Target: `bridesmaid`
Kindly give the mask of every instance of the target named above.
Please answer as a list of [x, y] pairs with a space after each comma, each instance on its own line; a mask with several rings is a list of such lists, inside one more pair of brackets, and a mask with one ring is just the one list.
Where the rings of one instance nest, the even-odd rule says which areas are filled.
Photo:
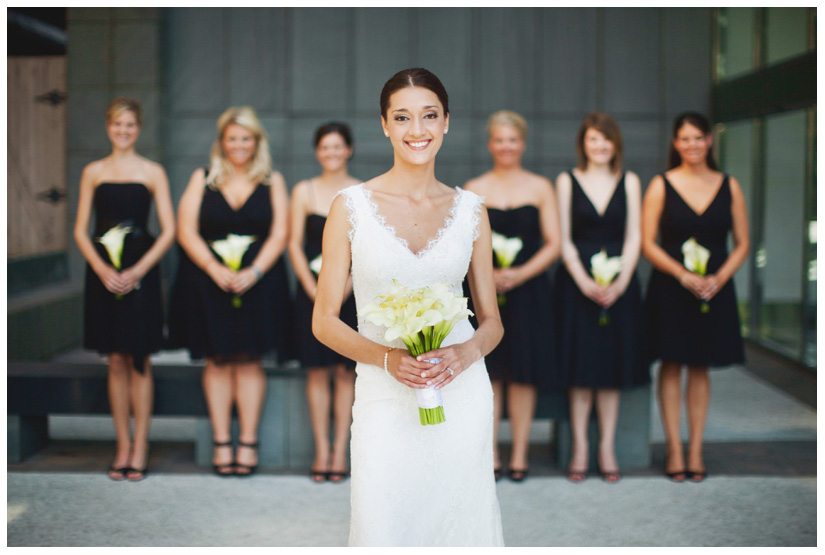
[[[556, 183], [560, 208], [563, 267], [557, 272], [556, 289], [560, 366], [557, 385], [569, 389], [570, 414], [573, 442], [572, 456], [568, 468], [568, 479], [576, 483], [586, 479], [589, 459], [588, 425], [595, 398], [600, 434], [598, 454], [599, 472], [607, 483], [615, 483], [621, 479], [615, 452], [615, 438], [621, 389], [650, 382], [644, 349], [641, 290], [635, 272], [640, 252], [641, 185], [637, 174], [622, 169], [623, 144], [619, 127], [613, 118], [606, 114], [593, 112], [583, 119], [576, 138], [577, 168], [558, 176]], [[592, 275], [591, 257], [602, 251], [609, 257], [622, 257], [621, 269], [609, 285], [599, 285]]]
[[[748, 257], [749, 237], [746, 206], [741, 187], [736, 179], [717, 170], [711, 152], [712, 140], [710, 123], [702, 114], [688, 112], [678, 116], [674, 122], [668, 171], [653, 178], [645, 195], [642, 222], [642, 249], [654, 267], [650, 278], [646, 302], [649, 338], [652, 358], [661, 360], [658, 389], [663, 425], [667, 443], [665, 473], [672, 480], [701, 482], [707, 475], [702, 450], [702, 442], [710, 396], [709, 367], [744, 363], [744, 353], [732, 276]], [[691, 238], [710, 251], [706, 276], [687, 270], [681, 247]], [[681, 369], [687, 365], [686, 401], [690, 439], [685, 463], [680, 434], [681, 392]], [[732, 235], [734, 248], [727, 252], [728, 233]]]
[[[206, 357], [203, 383], [214, 436], [213, 468], [219, 476], [250, 476], [258, 467], [258, 426], [266, 389], [266, 377], [261, 364], [261, 357], [277, 348], [279, 356], [285, 346], [285, 328], [289, 321], [289, 300], [284, 265], [279, 260], [286, 246], [288, 225], [288, 200], [284, 178], [272, 170], [267, 134], [251, 107], [233, 107], [222, 113], [217, 124], [217, 138], [212, 148], [210, 167], [194, 171], [179, 204], [178, 239], [186, 255], [181, 258], [175, 293], [178, 297], [173, 312], [176, 325], [186, 329], [176, 331], [194, 358]], [[252, 238], [236, 269], [219, 256], [216, 242], [227, 238], [230, 234]], [[230, 426], [233, 403], [237, 409], [240, 431], [236, 456], [232, 453]]]
[[[84, 347], [108, 355], [108, 395], [117, 439], [116, 454], [108, 473], [110, 479], [137, 481], [145, 477], [148, 461], [148, 436], [153, 403], [153, 381], [149, 354], [160, 350], [163, 338], [163, 314], [158, 262], [174, 242], [174, 216], [166, 173], [161, 166], [137, 154], [134, 148], [142, 126], [141, 108], [137, 100], [119, 96], [111, 102], [106, 112], [106, 130], [113, 149], [111, 154], [86, 166], [82, 173], [74, 238], [87, 263], [84, 302]], [[112, 259], [99, 238], [119, 224], [130, 229], [121, 242], [122, 256]], [[161, 232], [156, 240], [147, 232], [147, 221], [153, 199], [156, 206]], [[91, 213], [94, 208], [96, 222], [93, 242], [88, 236]], [[130, 435], [130, 407], [135, 419], [134, 439]]]
[[523, 245], [509, 268], [503, 268], [495, 261], [494, 275], [502, 321], [506, 332], [502, 341], [486, 358], [494, 393], [494, 457], [496, 479], [501, 477], [501, 464], [497, 443], [499, 424], [503, 412], [505, 383], [507, 391], [507, 405], [512, 434], [512, 450], [507, 474], [514, 481], [523, 481], [529, 472], [528, 455], [530, 430], [535, 410], [538, 387], [546, 384], [547, 378], [553, 370], [556, 353], [553, 341], [547, 341], [552, 335], [552, 296], [547, 269], [559, 255], [561, 246], [555, 194], [550, 180], [522, 168], [522, 158], [526, 147], [527, 125], [523, 117], [512, 111], [502, 110], [491, 115], [487, 124], [488, 148], [493, 160], [493, 169], [467, 182], [465, 188], [485, 198], [492, 231], [510, 238], [520, 237]]
[[[314, 135], [315, 156], [322, 168], [322, 175], [298, 183], [293, 189], [291, 204], [291, 230], [288, 247], [291, 263], [300, 284], [296, 301], [299, 359], [307, 371], [307, 385], [306, 392], [315, 443], [315, 457], [310, 473], [311, 479], [316, 482], [330, 481], [339, 482], [347, 477], [348, 446], [354, 396], [354, 363], [323, 345], [312, 335], [312, 313], [317, 287], [317, 276], [320, 270], [322, 238], [326, 219], [333, 200], [340, 190], [360, 182], [348, 174], [347, 165], [353, 151], [353, 143], [349, 127], [342, 123], [330, 122], [318, 128]], [[341, 311], [341, 317], [352, 329], [357, 327], [356, 309], [350, 281], [347, 287], [347, 297]], [[330, 409], [334, 414], [334, 439], [330, 447]], [[334, 382], [334, 395], [331, 390], [330, 373]]]

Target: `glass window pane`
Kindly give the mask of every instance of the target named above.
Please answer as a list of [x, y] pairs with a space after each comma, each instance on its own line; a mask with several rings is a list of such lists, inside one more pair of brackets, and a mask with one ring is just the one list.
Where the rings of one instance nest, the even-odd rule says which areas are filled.
[[[748, 221], [752, 224], [754, 220], [753, 207], [753, 131], [754, 127], [753, 119], [717, 126], [721, 170], [739, 180], [748, 208]], [[751, 267], [749, 259], [742, 265], [733, 278], [736, 290], [743, 335], [750, 336], [750, 273]]]
[[767, 65], [778, 61], [797, 56], [804, 53], [808, 50], [808, 41], [807, 8], [781, 8], [776, 7], [767, 9]]
[[808, 235], [805, 207], [806, 117], [804, 110], [766, 118], [765, 186], [764, 226], [761, 248], [757, 247], [756, 256], [757, 265], [760, 269], [761, 299], [759, 310], [759, 336], [797, 359], [801, 356], [803, 286], [807, 281], [807, 256], [804, 248]]
[[808, 224], [808, 238], [807, 252], [808, 260], [807, 269], [808, 275], [807, 290], [806, 315], [804, 320], [805, 332], [803, 355], [803, 363], [812, 368], [816, 368], [817, 340], [817, 216], [816, 207], [817, 203], [816, 178], [816, 124], [816, 109], [811, 109], [808, 115], [809, 144], [808, 153], [810, 168], [810, 174], [808, 182], [807, 214]]
[[720, 80], [728, 79], [747, 72], [754, 68], [755, 14], [756, 8], [728, 8], [718, 8], [718, 23], [720, 51], [717, 63], [717, 75]]

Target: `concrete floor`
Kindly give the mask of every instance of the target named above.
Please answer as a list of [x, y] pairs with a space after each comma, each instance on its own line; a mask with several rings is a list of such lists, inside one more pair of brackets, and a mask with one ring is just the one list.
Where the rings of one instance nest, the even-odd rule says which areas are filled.
[[[673, 484], [660, 475], [665, 452], [657, 413], [652, 416], [652, 467], [627, 473], [620, 483], [609, 486], [593, 475], [582, 484], [570, 484], [558, 470], [550, 444], [540, 441], [531, 447], [531, 476], [520, 485], [504, 479], [497, 485], [506, 544], [516, 546], [816, 546], [816, 397], [809, 394], [816, 377], [749, 349], [748, 364], [760, 367], [758, 372], [735, 368], [713, 373], [705, 457], [710, 476], [703, 484]], [[16, 546], [345, 546], [349, 523], [349, 483], [315, 485], [306, 476], [268, 471], [247, 479], [220, 479], [193, 464], [194, 448], [185, 438], [186, 423], [166, 422], [166, 440], [153, 443], [149, 476], [141, 483], [113, 483], [104, 475], [114, 446], [110, 440], [88, 433], [90, 420], [65, 419], [58, 423], [63, 437], [21, 464], [7, 466], [7, 543]]]

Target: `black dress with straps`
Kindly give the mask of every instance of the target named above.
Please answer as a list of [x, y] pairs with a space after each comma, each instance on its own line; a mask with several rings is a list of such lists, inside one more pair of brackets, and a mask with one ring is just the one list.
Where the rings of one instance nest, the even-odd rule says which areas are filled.
[[[281, 257], [261, 279], [241, 296], [240, 307], [233, 304], [234, 294], [221, 290], [210, 277], [190, 260], [183, 249], [179, 249], [179, 267], [170, 305], [170, 346], [187, 348], [194, 359], [208, 357], [219, 363], [252, 361], [274, 352], [281, 361], [289, 356], [289, 329], [292, 318], [292, 305], [289, 294], [285, 265]], [[219, 190], [209, 186], [205, 187], [199, 215], [199, 232], [208, 246], [214, 241], [225, 239], [228, 234], [255, 236], [256, 240], [249, 246], [243, 257], [241, 268], [252, 265], [270, 232], [273, 215], [269, 185], [260, 183], [241, 207], [233, 209]], [[221, 263], [221, 258], [213, 251], [216, 260]]]
[[[297, 346], [298, 350], [296, 354], [303, 367], [329, 366], [339, 364], [344, 364], [354, 369], [355, 363], [349, 359], [330, 349], [318, 341], [312, 332], [312, 312], [315, 305], [299, 282], [296, 297]], [[308, 262], [312, 261], [321, 254], [322, 246], [323, 232], [327, 218], [319, 214], [310, 214], [306, 217], [304, 252]], [[340, 319], [354, 329], [357, 329], [357, 321], [355, 300], [352, 293], [344, 302], [341, 308]]]
[[[651, 358], [697, 366], [725, 366], [744, 362], [744, 352], [733, 280], [729, 280], [709, 302], [709, 311], [701, 312], [701, 301], [679, 283], [677, 279], [655, 269], [651, 274], [646, 299], [646, 314]], [[707, 267], [707, 274], [716, 273], [728, 258], [727, 240], [732, 228], [730, 177], [725, 175], [714, 199], [702, 214], [696, 213], [683, 199], [663, 173], [665, 200], [659, 224], [662, 248], [678, 262], [683, 263], [682, 244], [691, 237], [711, 252]]]
[[[554, 334], [553, 304], [549, 272], [543, 272], [505, 294], [500, 302], [499, 310], [505, 333], [499, 345], [484, 358], [491, 380], [504, 380], [536, 386], [543, 389], [547, 387], [549, 377], [554, 370], [556, 358]], [[510, 238], [521, 237], [523, 245], [513, 262], [512, 267], [521, 265], [528, 261], [543, 245], [538, 207], [531, 205], [505, 210], [487, 207], [491, 230]], [[494, 266], [499, 266], [494, 255]]]
[[[634, 272], [626, 290], [606, 312], [608, 319], [606, 324], [600, 325], [601, 307], [583, 294], [564, 265], [560, 265], [556, 275], [557, 337], [559, 348], [559, 371], [553, 377], [553, 385], [558, 387], [623, 388], [646, 384], [650, 381], [649, 368], [644, 342], [644, 325], [640, 284]], [[603, 214], [599, 214], [573, 174], [569, 172], [572, 183], [570, 214], [571, 238], [577, 249], [582, 264], [589, 272], [591, 257], [604, 249], [608, 257], [622, 256], [627, 218], [627, 202], [624, 173], [620, 179]]]
[[[133, 355], [135, 369], [142, 372], [144, 368], [143, 359], [150, 354], [159, 351], [163, 344], [163, 312], [159, 266], [155, 266], [141, 279], [139, 287], [121, 297], [107, 290], [91, 267], [87, 263], [84, 298], [84, 348], [95, 350], [102, 354], [123, 353]], [[109, 230], [119, 224], [131, 227], [132, 231], [125, 235], [120, 269], [124, 270], [134, 265], [151, 248], [155, 239], [146, 229], [152, 201], [152, 195], [143, 183], [99, 183], [94, 192], [93, 205], [96, 220], [93, 244], [103, 260], [111, 263], [105, 247], [96, 240]]]

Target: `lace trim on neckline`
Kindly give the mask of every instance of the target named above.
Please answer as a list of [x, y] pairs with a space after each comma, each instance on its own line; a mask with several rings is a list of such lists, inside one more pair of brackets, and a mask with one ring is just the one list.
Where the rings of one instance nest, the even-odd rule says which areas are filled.
[[394, 227], [386, 223], [386, 219], [378, 211], [378, 207], [372, 197], [372, 192], [361, 184], [360, 187], [372, 215], [378, 224], [403, 246], [408, 253], [418, 258], [422, 258], [434, 248], [452, 226], [457, 216], [463, 191], [460, 187], [455, 187], [456, 192], [452, 207], [435, 237], [430, 238], [426, 246], [416, 253], [412, 252], [406, 239], [398, 236]]

